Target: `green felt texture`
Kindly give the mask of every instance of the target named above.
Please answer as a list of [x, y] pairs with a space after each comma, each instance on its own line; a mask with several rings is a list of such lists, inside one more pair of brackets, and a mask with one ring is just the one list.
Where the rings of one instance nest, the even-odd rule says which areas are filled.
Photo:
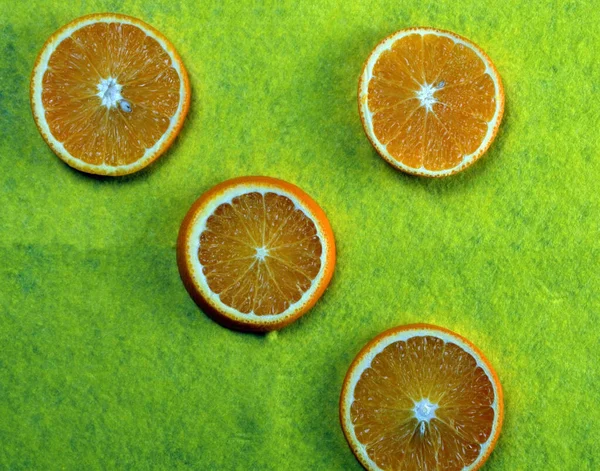
[[[495, 365], [505, 391], [506, 418], [503, 432], [485, 470], [600, 470], [600, 329], [599, 157], [600, 11], [592, 1], [487, 1], [411, 0], [255, 3], [235, 1], [172, 2], [115, 1], [54, 2], [0, 2], [0, 453], [0, 469], [41, 469], [361, 470], [347, 445], [338, 422], [338, 400], [344, 374], [357, 351], [378, 332], [403, 323], [428, 322], [451, 328], [474, 341]], [[149, 22], [173, 41], [190, 73], [193, 100], [185, 128], [170, 151], [146, 170], [130, 177], [111, 179], [91, 177], [73, 170], [59, 160], [40, 137], [30, 114], [28, 87], [34, 60], [46, 38], [62, 25], [83, 14], [104, 11], [124, 12]], [[222, 180], [248, 174], [274, 175], [299, 185], [319, 202], [329, 216], [337, 239], [338, 263], [331, 287], [311, 312], [287, 329], [263, 336], [232, 332], [211, 321], [195, 305], [181, 284], [174, 257], [178, 226], [191, 204], [201, 193]], [[450, 29], [471, 39], [489, 53], [504, 81], [507, 111], [497, 139], [484, 158], [462, 174], [441, 181], [404, 176], [379, 158], [363, 134], [356, 103], [357, 80], [364, 60], [380, 39], [396, 30], [418, 24]]]

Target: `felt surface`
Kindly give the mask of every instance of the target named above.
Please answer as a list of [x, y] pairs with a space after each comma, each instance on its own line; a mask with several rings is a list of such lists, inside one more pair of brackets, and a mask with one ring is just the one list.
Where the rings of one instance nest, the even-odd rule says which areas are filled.
[[[468, 337], [484, 351], [497, 370], [505, 390], [506, 420], [500, 440], [485, 470], [600, 470], [599, 279], [599, 89], [600, 11], [592, 1], [408, 1], [306, 2], [147, 2], [143, 1], [25, 2], [1, 1], [0, 10], [0, 469], [359, 470], [338, 424], [338, 399], [343, 377], [352, 358], [371, 337], [392, 326], [420, 321], [442, 325]], [[75, 17], [100, 10], [127, 13], [151, 23], [173, 41], [188, 68], [193, 89], [191, 112], [182, 133], [168, 154], [140, 174], [118, 179], [94, 178], [70, 169], [53, 155], [36, 130], [29, 109], [28, 80], [37, 53], [48, 36]], [[323, 205], [337, 237], [338, 263], [331, 287], [312, 312], [282, 332], [261, 336], [230, 332], [211, 321], [194, 305], [180, 282], [175, 261], [175, 243], [179, 224], [192, 202], [205, 190], [224, 179], [249, 174], [277, 176], [299, 185]], [[356, 84], [364, 59], [379, 40], [396, 30], [418, 24], [453, 30], [477, 42], [495, 62], [506, 89], [506, 114], [497, 139], [485, 157], [461, 175], [434, 181], [402, 175], [378, 157], [365, 137], [357, 113]]]

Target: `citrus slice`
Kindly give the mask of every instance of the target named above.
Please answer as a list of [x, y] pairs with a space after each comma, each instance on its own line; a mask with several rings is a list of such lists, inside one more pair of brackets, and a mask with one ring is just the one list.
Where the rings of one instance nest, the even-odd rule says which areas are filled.
[[341, 422], [346, 437], [356, 457], [369, 470], [415, 471], [420, 470], [469, 471], [479, 469], [489, 456], [499, 436], [503, 418], [503, 399], [501, 385], [491, 365], [479, 350], [466, 339], [446, 329], [424, 324], [418, 324], [395, 328], [382, 333], [366, 345], [354, 360], [345, 378], [340, 401]]
[[179, 56], [169, 41], [157, 30], [137, 19], [119, 14], [94, 14], [77, 19], [58, 30], [46, 42], [36, 61], [31, 79], [30, 96], [34, 119], [42, 136], [57, 155], [69, 165], [81, 171], [95, 174], [116, 176], [135, 172], [147, 166], [156, 159], [168, 148], [180, 131], [189, 107], [190, 91], [187, 73]]
[[367, 136], [380, 155], [396, 168], [412, 174], [433, 177], [446, 176], [465, 169], [485, 153], [496, 136], [504, 111], [504, 92], [500, 77], [488, 56], [475, 44], [456, 34], [431, 28], [413, 28], [396, 32], [379, 43], [366, 61], [359, 82], [358, 96], [360, 116]]
[[323, 210], [303, 191], [290, 183], [267, 177], [242, 177], [223, 182], [202, 195], [193, 205], [182, 223], [177, 244], [178, 262], [181, 277], [192, 298], [214, 319], [225, 326], [241, 330], [264, 331], [278, 329], [290, 323], [308, 311], [322, 295], [332, 276], [335, 263], [335, 246], [333, 232]]

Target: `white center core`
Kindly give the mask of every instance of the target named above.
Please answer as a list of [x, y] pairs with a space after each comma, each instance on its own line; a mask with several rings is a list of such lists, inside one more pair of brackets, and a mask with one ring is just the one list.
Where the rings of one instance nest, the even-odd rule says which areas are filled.
[[421, 89], [415, 94], [420, 101], [420, 106], [425, 107], [427, 112], [432, 111], [432, 105], [438, 102], [437, 101], [434, 96], [434, 93], [442, 87], [431, 85], [426, 83], [421, 86]]
[[425, 398], [415, 403], [414, 409], [413, 409], [415, 417], [420, 423], [422, 432], [423, 431], [425, 423], [429, 423], [430, 420], [436, 417], [435, 412], [439, 405], [431, 403], [427, 398]]
[[256, 248], [255, 258], [256, 258], [260, 261], [264, 261], [269, 252], [268, 253], [268, 249], [265, 247], [264, 246]]
[[118, 84], [115, 78], [110, 77], [101, 80], [97, 87], [98, 92], [96, 95], [100, 98], [103, 105], [110, 109], [117, 106], [117, 105], [123, 98], [121, 94], [122, 86]]

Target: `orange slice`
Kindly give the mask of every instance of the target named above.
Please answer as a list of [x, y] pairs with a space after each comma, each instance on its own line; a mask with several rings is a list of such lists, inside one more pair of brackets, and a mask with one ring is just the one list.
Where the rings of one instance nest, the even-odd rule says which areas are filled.
[[499, 436], [503, 419], [503, 399], [501, 385], [490, 363], [474, 345], [464, 338], [448, 330], [430, 325], [420, 324], [395, 328], [382, 333], [366, 345], [354, 360], [345, 378], [340, 401], [341, 422], [346, 437], [356, 457], [368, 470], [419, 471], [424, 470], [469, 471], [479, 469], [489, 456]]
[[501, 80], [491, 60], [478, 46], [456, 34], [431, 28], [413, 28], [394, 33], [378, 44], [365, 63], [359, 82], [358, 96], [360, 116], [367, 136], [380, 155], [396, 168], [412, 174], [433, 177], [450, 175], [465, 169], [484, 154], [496, 136], [504, 111], [504, 93]]
[[46, 42], [36, 61], [31, 79], [30, 96], [34, 119], [42, 136], [57, 155], [70, 166], [88, 173], [116, 176], [135, 172], [145, 167], [158, 158], [171, 144], [180, 131], [189, 108], [190, 92], [188, 76], [179, 56], [169, 41], [155, 29], [135, 18], [116, 14], [95, 14], [77, 19], [58, 30]]
[[278, 179], [263, 177], [242, 177], [223, 182], [202, 195], [190, 209], [181, 226], [177, 245], [178, 263], [182, 280], [193, 299], [218, 322], [228, 327], [241, 330], [264, 331], [278, 329], [290, 323], [308, 311], [322, 295], [332, 276], [335, 263], [335, 246], [333, 232], [323, 210], [309, 196], [296, 186]]

